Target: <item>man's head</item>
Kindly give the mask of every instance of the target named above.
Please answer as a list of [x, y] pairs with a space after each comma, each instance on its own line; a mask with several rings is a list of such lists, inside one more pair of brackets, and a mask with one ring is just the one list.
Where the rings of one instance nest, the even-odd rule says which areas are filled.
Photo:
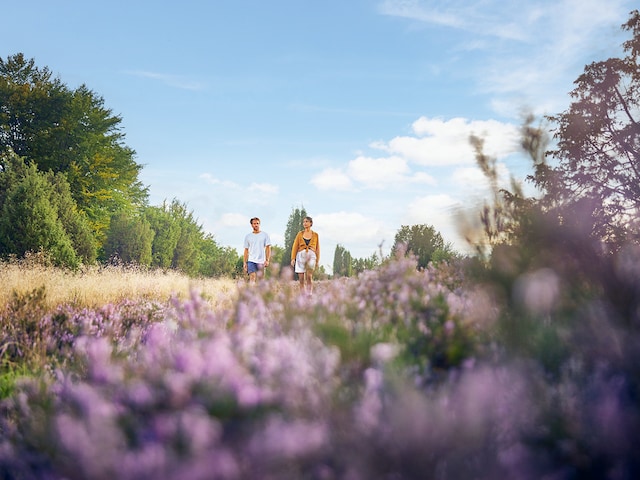
[[257, 217], [255, 217], [250, 220], [250, 223], [252, 227], [254, 232], [259, 232], [260, 230], [260, 219]]

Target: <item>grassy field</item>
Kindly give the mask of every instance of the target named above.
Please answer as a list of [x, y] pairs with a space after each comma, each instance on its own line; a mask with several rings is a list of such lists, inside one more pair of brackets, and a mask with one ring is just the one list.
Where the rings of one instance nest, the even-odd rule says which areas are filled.
[[89, 267], [77, 272], [27, 262], [17, 263], [0, 263], [0, 307], [8, 304], [15, 295], [22, 297], [44, 286], [46, 307], [51, 308], [65, 303], [78, 307], [97, 307], [108, 303], [117, 302], [127, 299], [143, 299], [163, 302], [174, 296], [185, 299], [191, 290], [196, 290], [213, 303], [233, 301], [237, 293], [238, 282], [228, 278], [216, 279], [194, 279], [175, 271], [152, 271], [127, 267]]

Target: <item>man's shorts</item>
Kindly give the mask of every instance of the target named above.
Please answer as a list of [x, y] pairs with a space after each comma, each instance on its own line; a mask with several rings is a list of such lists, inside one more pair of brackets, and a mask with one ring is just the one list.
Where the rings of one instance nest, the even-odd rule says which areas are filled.
[[262, 271], [264, 267], [264, 264], [260, 264], [253, 262], [249, 261], [248, 263], [247, 261], [247, 271], [249, 274], [257, 272]]

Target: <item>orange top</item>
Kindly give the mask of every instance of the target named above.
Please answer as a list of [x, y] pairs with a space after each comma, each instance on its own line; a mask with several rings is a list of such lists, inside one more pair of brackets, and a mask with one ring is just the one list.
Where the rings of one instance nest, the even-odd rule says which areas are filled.
[[311, 231], [312, 235], [308, 245], [307, 245], [303, 236], [304, 230], [301, 230], [296, 236], [293, 243], [291, 254], [291, 260], [294, 261], [298, 251], [305, 249], [314, 251], [316, 254], [316, 260], [318, 264], [319, 262], [320, 253], [319, 236], [315, 231]]

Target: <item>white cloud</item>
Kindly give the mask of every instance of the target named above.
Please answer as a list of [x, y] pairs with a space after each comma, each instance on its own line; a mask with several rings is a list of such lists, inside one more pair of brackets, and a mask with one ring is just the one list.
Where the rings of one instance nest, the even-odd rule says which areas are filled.
[[410, 224], [443, 224], [450, 221], [450, 217], [449, 212], [451, 212], [460, 205], [458, 201], [446, 194], [439, 194], [437, 195], [429, 195], [417, 198], [410, 202], [407, 208], [406, 221]]
[[396, 156], [377, 158], [360, 156], [349, 162], [348, 171], [350, 177], [368, 187], [378, 188], [403, 182], [409, 172], [409, 168], [405, 159]]
[[518, 150], [518, 140], [519, 134], [518, 127], [512, 124], [499, 122], [494, 120], [482, 121], [472, 121], [462, 118], [455, 118], [448, 120], [437, 118], [420, 117], [411, 125], [415, 136], [403, 136], [395, 137], [387, 143], [377, 142], [371, 146], [405, 158], [418, 164], [428, 166], [440, 166], [470, 164], [475, 163], [475, 155], [469, 140], [471, 134], [484, 138], [484, 153], [493, 156], [502, 157]]
[[486, 177], [478, 167], [473, 167], [468, 167], [455, 168], [451, 176], [452, 181], [460, 190], [469, 194], [473, 192], [486, 191], [489, 185]]
[[320, 190], [350, 190], [353, 185], [350, 178], [343, 170], [334, 168], [327, 168], [318, 174], [312, 177], [311, 182], [314, 186]]
[[380, 157], [376, 158], [363, 156], [360, 156], [349, 162], [348, 168], [348, 172], [352, 179], [360, 183], [365, 187], [372, 188], [383, 188], [391, 186], [401, 186], [407, 183], [436, 184], [435, 178], [424, 172], [412, 172], [406, 159], [398, 156]]
[[379, 219], [367, 217], [359, 213], [342, 211], [338, 212], [314, 215], [314, 229], [316, 228], [329, 238], [337, 243], [342, 243], [346, 242], [353, 243], [375, 241], [381, 239], [381, 232], [385, 229]]
[[221, 180], [215, 177], [209, 173], [204, 173], [198, 176], [209, 184], [214, 185], [218, 185], [222, 186], [226, 188], [239, 188], [238, 184], [234, 183], [235, 182], [225, 180]]
[[459, 236], [457, 225], [457, 217], [462, 205], [459, 201], [447, 194], [439, 194], [437, 195], [429, 195], [416, 198], [408, 205], [406, 214], [403, 221], [405, 225], [425, 224], [433, 226], [442, 236], [446, 243], [452, 243], [455, 249], [461, 252], [468, 251], [468, 246], [464, 240]]
[[249, 191], [269, 195], [276, 195], [279, 190], [279, 186], [277, 185], [266, 183], [259, 183], [253, 182], [249, 187]]

